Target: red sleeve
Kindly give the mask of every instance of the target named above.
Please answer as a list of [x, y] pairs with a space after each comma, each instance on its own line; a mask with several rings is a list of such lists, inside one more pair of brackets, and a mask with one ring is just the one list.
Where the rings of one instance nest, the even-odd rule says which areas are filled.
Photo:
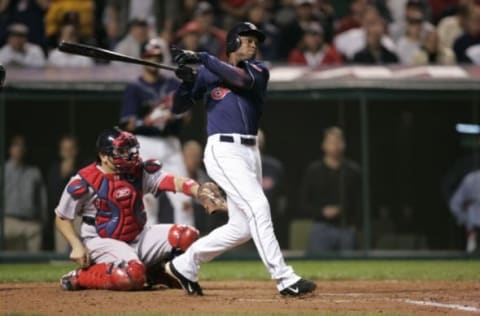
[[292, 49], [290, 53], [288, 59], [288, 63], [291, 64], [303, 65], [307, 65], [307, 62], [303, 54], [300, 50], [296, 49]]
[[158, 191], [167, 191], [176, 192], [175, 187], [175, 176], [171, 174], [166, 174], [160, 182], [159, 181], [158, 187]]
[[329, 46], [327, 49], [325, 56], [322, 62], [323, 65], [331, 65], [342, 64], [342, 58], [340, 55], [333, 46]]

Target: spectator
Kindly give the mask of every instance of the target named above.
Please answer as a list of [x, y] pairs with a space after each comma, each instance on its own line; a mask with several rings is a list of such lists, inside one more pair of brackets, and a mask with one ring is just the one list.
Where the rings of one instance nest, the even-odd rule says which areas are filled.
[[177, 36], [179, 41], [175, 44], [180, 48], [194, 51], [200, 51], [200, 26], [196, 23], [190, 23], [185, 26]]
[[475, 1], [469, 8], [467, 15], [465, 31], [462, 35], [455, 40], [453, 48], [456, 56], [457, 62], [466, 64], [468, 63], [472, 63], [476, 65], [480, 65], [480, 2]]
[[223, 14], [223, 21], [222, 25], [224, 29], [229, 29], [236, 23], [240, 22], [244, 20], [250, 7], [256, 0], [219, 0], [219, 6]]
[[430, 62], [435, 62], [437, 57], [437, 36], [434, 27], [426, 21], [423, 10], [421, 8], [417, 3], [410, 0], [407, 5], [405, 33], [398, 38], [397, 47], [397, 52], [400, 62], [405, 65], [420, 64], [427, 64]]
[[[138, 79], [127, 86], [124, 93], [120, 121], [126, 130], [135, 133], [140, 144], [140, 156], [161, 160], [164, 170], [180, 176], [186, 176], [186, 170], [183, 162], [180, 142], [178, 137], [183, 124], [183, 118], [173, 117], [171, 110], [173, 93], [180, 83], [175, 79], [167, 77], [156, 68], [146, 66]], [[190, 200], [188, 196], [168, 192], [166, 196], [168, 197], [169, 207], [173, 208], [174, 223], [194, 225], [194, 219]], [[142, 58], [156, 62], [169, 62], [169, 50], [165, 42], [159, 39], [152, 39], [144, 45], [141, 54]], [[149, 223], [158, 223], [159, 200], [148, 194], [144, 199]], [[168, 212], [162, 208], [161, 212]]]
[[60, 139], [59, 144], [58, 159], [53, 162], [49, 170], [47, 180], [48, 206], [49, 211], [44, 231], [44, 249], [49, 250], [55, 249], [57, 252], [66, 253], [68, 245], [64, 239], [58, 233], [53, 236], [55, 215], [53, 211], [55, 208], [61, 196], [64, 189], [72, 176], [74, 176], [80, 167], [80, 162], [78, 156], [79, 153], [77, 140], [74, 136], [66, 135]]
[[[94, 61], [90, 58], [84, 56], [69, 54], [61, 52], [58, 48], [56, 48], [50, 52], [47, 62], [49, 66], [64, 67], [90, 67], [94, 66]], [[66, 41], [74, 43], [78, 43], [78, 36], [74, 25], [70, 24], [66, 24], [61, 28], [60, 32], [60, 36], [59, 43], [62, 41]], [[61, 186], [64, 187], [65, 185]], [[52, 229], [53, 232], [53, 226]]]
[[384, 34], [384, 20], [379, 14], [377, 9], [373, 6], [368, 6], [362, 18], [362, 27], [353, 29], [350, 30], [337, 35], [334, 40], [335, 47], [339, 53], [341, 53], [344, 58], [348, 60], [352, 60], [354, 55], [366, 46], [367, 38], [367, 29], [372, 29], [372, 26], [378, 26], [377, 31], [380, 31], [380, 23], [382, 26], [382, 33], [381, 40], [382, 46], [391, 51], [395, 51], [395, 45], [391, 38]]
[[22, 24], [13, 24], [8, 27], [7, 43], [0, 49], [0, 64], [7, 66], [34, 67], [41, 67], [45, 65], [45, 57], [41, 48], [34, 44], [27, 42], [28, 28]]
[[199, 36], [199, 45], [200, 49], [208, 52], [224, 60], [226, 59], [226, 32], [214, 26], [214, 21], [215, 19], [213, 7], [209, 3], [204, 1], [199, 3], [195, 13], [195, 18], [182, 27], [177, 33], [177, 38], [182, 38], [185, 33], [192, 29], [197, 29]]
[[72, 24], [76, 25], [77, 31], [81, 42], [90, 42], [93, 40], [94, 32], [94, 7], [95, 5], [93, 0], [51, 0], [45, 17], [46, 33], [49, 44], [53, 48], [56, 46], [60, 32], [61, 27], [65, 24]]
[[9, 158], [5, 165], [4, 192], [4, 232], [7, 246], [7, 250], [16, 250], [39, 251], [42, 245], [42, 229], [46, 217], [47, 207], [47, 199], [45, 187], [40, 170], [36, 167], [25, 164], [26, 145], [24, 137], [20, 135], [17, 135], [12, 138], [9, 150]]
[[439, 21], [437, 28], [438, 35], [439, 39], [439, 50], [443, 51], [447, 51], [454, 56], [453, 50], [453, 46], [456, 39], [461, 36], [464, 30], [466, 21], [467, 14], [470, 6], [473, 0], [461, 0], [457, 8], [456, 14], [449, 16], [445, 17]]
[[420, 36], [423, 40], [429, 33], [435, 31], [435, 27], [429, 22], [426, 16], [426, 6], [422, 0], [408, 0], [405, 7], [405, 14], [404, 18], [389, 25], [389, 34], [396, 43], [401, 37], [406, 36], [407, 28], [411, 27], [412, 21], [419, 28]]
[[350, 3], [350, 13], [339, 20], [336, 27], [336, 32], [337, 34], [353, 29], [362, 27], [362, 19], [367, 9], [369, 4], [369, 0], [352, 0]]
[[140, 58], [141, 54], [142, 45], [148, 41], [148, 25], [146, 21], [141, 19], [132, 19], [129, 24], [127, 28], [127, 34], [117, 45], [114, 49], [116, 52], [130, 56]]
[[322, 65], [333, 65], [342, 63], [342, 58], [335, 49], [335, 48], [325, 43], [323, 36], [323, 31], [320, 25], [313, 22], [306, 30], [300, 43], [299, 47], [290, 52], [288, 60], [289, 64], [306, 65], [310, 67], [316, 67]]
[[355, 227], [358, 223], [359, 210], [360, 174], [358, 165], [345, 157], [345, 143], [342, 130], [337, 127], [332, 127], [325, 130], [322, 148], [324, 155], [322, 160], [313, 162], [307, 169], [301, 187], [301, 207], [306, 214], [315, 221], [313, 227], [310, 242], [310, 250], [315, 251], [344, 250], [353, 249], [355, 242]]
[[456, 218], [459, 225], [464, 226], [466, 230], [467, 239], [466, 252], [471, 253], [477, 249], [477, 239], [480, 228], [480, 171], [473, 171], [465, 176], [465, 177], [456, 191], [453, 195], [450, 201], [450, 208], [453, 214]]
[[264, 42], [260, 44], [259, 52], [261, 56], [260, 58], [266, 60], [270, 61], [274, 61], [278, 59], [279, 51], [278, 53], [279, 45], [279, 32], [278, 28], [267, 20], [266, 4], [263, 2], [254, 2], [250, 7], [247, 13], [247, 21], [257, 25], [255, 26], [265, 34], [266, 38]]
[[257, 137], [258, 137], [258, 145], [261, 153], [262, 171], [262, 187], [271, 207], [272, 220], [274, 223], [280, 245], [283, 249], [287, 246], [288, 240], [288, 221], [286, 209], [287, 205], [287, 201], [284, 178], [285, 174], [284, 167], [281, 161], [274, 157], [265, 153], [265, 135], [263, 131], [259, 129]]
[[0, 14], [3, 18], [0, 17], [0, 45], [3, 45], [5, 42], [7, 26], [16, 23], [25, 24], [30, 31], [28, 35], [28, 41], [41, 47], [46, 52], [47, 45], [46, 40], [44, 22], [44, 16], [49, 4], [50, 0], [4, 0], [0, 2]]
[[367, 19], [365, 24], [366, 39], [366, 43], [365, 47], [354, 55], [353, 60], [354, 63], [365, 64], [384, 64], [397, 63], [398, 61], [396, 54], [387, 48], [382, 41], [385, 34], [385, 25], [383, 20], [377, 14], [376, 18], [370, 19], [372, 20]]
[[321, 24], [324, 31], [324, 36], [328, 41], [330, 37], [329, 35], [332, 27], [332, 17], [333, 13], [332, 11], [316, 10], [316, 4], [314, 0], [294, 0], [296, 17], [293, 21], [282, 29], [281, 34], [282, 42], [281, 40], [280, 54], [280, 58], [287, 59], [290, 51], [298, 45], [304, 34], [304, 32], [313, 21]]

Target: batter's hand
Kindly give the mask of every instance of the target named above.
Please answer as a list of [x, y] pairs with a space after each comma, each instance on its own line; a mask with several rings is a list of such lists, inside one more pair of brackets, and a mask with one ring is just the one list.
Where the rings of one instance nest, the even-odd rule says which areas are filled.
[[197, 198], [202, 205], [206, 210], [207, 214], [211, 214], [218, 211], [227, 211], [227, 203], [220, 189], [215, 183], [211, 182], [206, 182], [201, 184], [198, 190]]
[[190, 67], [182, 65], [180, 66], [179, 66], [175, 72], [175, 75], [180, 79], [185, 82], [189, 83], [193, 83], [195, 81], [196, 77], [196, 71]]
[[181, 66], [183, 66], [187, 64], [197, 64], [201, 62], [201, 61], [197, 53], [193, 51], [189, 50], [183, 50], [172, 46], [171, 50], [173, 61], [177, 64]]
[[81, 268], [85, 268], [89, 266], [90, 266], [90, 258], [87, 249], [82, 245], [76, 246], [78, 247], [73, 248], [70, 255], [70, 259], [78, 264]]

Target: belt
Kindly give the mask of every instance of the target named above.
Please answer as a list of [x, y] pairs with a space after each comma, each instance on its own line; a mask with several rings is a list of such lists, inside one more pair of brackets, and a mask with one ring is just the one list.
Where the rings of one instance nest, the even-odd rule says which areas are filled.
[[[256, 140], [257, 139], [253, 138], [240, 137], [240, 142], [242, 145], [251, 146], [255, 146], [256, 144]], [[226, 142], [233, 143], [235, 142], [235, 138], [233, 136], [225, 135], [220, 135], [220, 139], [219, 137], [220, 142]]]
[[86, 225], [96, 226], [96, 222], [95, 218], [88, 216], [83, 216], [82, 219], [83, 223], [88, 224]]

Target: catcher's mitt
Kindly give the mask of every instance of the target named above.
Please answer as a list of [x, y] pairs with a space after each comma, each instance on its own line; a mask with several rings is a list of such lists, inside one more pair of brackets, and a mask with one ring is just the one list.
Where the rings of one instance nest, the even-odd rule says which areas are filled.
[[202, 205], [206, 210], [207, 214], [211, 214], [218, 211], [227, 211], [227, 204], [225, 199], [220, 189], [215, 183], [211, 182], [206, 182], [201, 184], [198, 190], [197, 198]]

